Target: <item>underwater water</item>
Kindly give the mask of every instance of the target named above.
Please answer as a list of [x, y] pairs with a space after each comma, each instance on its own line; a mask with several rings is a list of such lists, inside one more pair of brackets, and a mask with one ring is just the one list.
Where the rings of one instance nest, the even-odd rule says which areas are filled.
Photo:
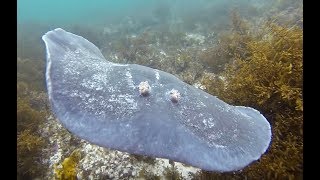
[[[210, 179], [214, 178], [233, 179], [241, 179], [246, 178], [261, 179], [302, 179], [303, 167], [303, 135], [302, 62], [303, 0], [161, 0], [98, 0], [94, 1], [76, 0], [17, 0], [17, 159], [17, 179], [138, 179]], [[85, 38], [97, 46], [103, 55], [111, 62], [137, 64], [161, 70], [173, 74], [184, 82], [215, 96], [231, 105], [246, 106], [254, 108], [261, 112], [271, 125], [272, 139], [268, 149], [260, 158], [241, 170], [232, 172], [210, 172], [185, 164], [165, 159], [136, 155], [97, 146], [79, 138], [65, 129], [52, 112], [48, 98], [45, 75], [46, 69], [46, 48], [41, 38], [46, 32], [60, 28]]]

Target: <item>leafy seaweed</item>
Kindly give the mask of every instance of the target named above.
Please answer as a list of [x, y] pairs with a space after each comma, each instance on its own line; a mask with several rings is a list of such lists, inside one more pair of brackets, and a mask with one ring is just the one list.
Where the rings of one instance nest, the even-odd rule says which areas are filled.
[[[302, 160], [303, 148], [303, 100], [302, 93], [303, 83], [302, 79], [303, 63], [302, 58], [303, 45], [302, 41], [303, 35], [303, 30], [297, 26], [287, 27], [269, 21], [255, 34], [243, 33], [236, 31], [240, 34], [246, 34], [247, 37], [243, 44], [241, 52], [233, 51], [229, 51], [233, 60], [226, 65], [225, 71], [214, 75], [207, 75], [202, 79], [202, 83], [206, 86], [206, 90], [231, 104], [249, 106], [253, 107], [261, 111], [267, 118], [272, 125], [272, 129], [273, 137], [271, 145], [266, 155], [261, 158], [258, 163], [254, 163], [239, 174], [231, 175], [232, 177], [249, 178], [281, 178], [286, 177], [293, 178], [302, 177], [302, 172], [303, 164]], [[242, 38], [231, 37], [231, 40], [239, 44]], [[217, 174], [212, 174], [212, 177], [217, 177]], [[206, 173], [206, 177], [211, 175]]]
[[54, 171], [55, 173], [55, 178], [58, 180], [76, 180], [77, 178], [77, 166], [79, 162], [81, 159], [81, 155], [80, 150], [76, 149], [71, 153], [69, 157], [65, 158], [61, 164], [59, 165], [55, 165]]

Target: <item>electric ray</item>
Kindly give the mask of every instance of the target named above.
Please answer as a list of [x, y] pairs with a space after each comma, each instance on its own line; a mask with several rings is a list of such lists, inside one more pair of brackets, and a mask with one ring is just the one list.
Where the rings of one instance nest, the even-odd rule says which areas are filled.
[[166, 158], [194, 166], [209, 171], [233, 171], [241, 169], [259, 158], [267, 149], [271, 140], [271, 127], [265, 117], [253, 108], [240, 106], [232, 106], [205, 92], [183, 82], [173, 75], [156, 69], [134, 64], [118, 64], [107, 61], [96, 46], [82, 37], [65, 31], [61, 27], [46, 33], [42, 38], [46, 46], [47, 63], [46, 68], [46, 77], [47, 89], [52, 109], [55, 115], [68, 130], [79, 137], [97, 145], [135, 154]]

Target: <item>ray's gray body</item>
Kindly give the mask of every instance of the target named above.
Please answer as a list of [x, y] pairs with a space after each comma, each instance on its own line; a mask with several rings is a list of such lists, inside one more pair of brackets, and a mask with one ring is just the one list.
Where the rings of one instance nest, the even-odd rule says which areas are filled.
[[[131, 64], [117, 64], [107, 61], [96, 46], [83, 38], [58, 28], [45, 34], [42, 38], [45, 42], [47, 54], [47, 69], [46, 74], [47, 88], [52, 109], [56, 116], [67, 129], [81, 138], [98, 145], [136, 154], [166, 158], [192, 165], [208, 171], [232, 171], [241, 169], [253, 161], [258, 159], [266, 151], [271, 139], [271, 128], [267, 120], [257, 110], [247, 107], [233, 106], [229, 105], [215, 97], [185, 83], [169, 73], [139, 65]], [[141, 81], [148, 81], [151, 87], [150, 95], [145, 97], [139, 94], [138, 86]], [[169, 91], [173, 89], [179, 90], [181, 97], [178, 103], [170, 102]]]

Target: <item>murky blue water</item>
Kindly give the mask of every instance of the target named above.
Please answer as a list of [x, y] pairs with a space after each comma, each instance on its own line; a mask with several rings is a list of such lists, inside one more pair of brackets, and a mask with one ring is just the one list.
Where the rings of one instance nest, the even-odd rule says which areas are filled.
[[93, 1], [79, 0], [67, 0], [69, 1], [61, 0], [18, 0], [18, 22], [21, 23], [32, 22], [36, 22], [50, 24], [63, 24], [67, 23], [78, 24], [87, 24], [102, 23], [113, 18], [120, 18], [132, 14], [139, 14], [142, 10], [146, 9], [154, 4], [154, 1], [150, 0], [135, 0], [137, 1], [125, 0], [116, 1], [112, 0], [97, 0]]
[[[232, 9], [238, 8], [239, 12], [243, 12], [248, 15], [247, 7], [252, 7], [257, 8], [265, 6], [268, 1], [258, 0], [240, 0], [242, 1], [232, 0], [227, 1], [221, 0], [127, 0], [97, 0], [93, 1], [81, 0], [17, 0], [18, 44], [18, 55], [25, 57], [32, 56], [38, 58], [44, 55], [39, 51], [37, 55], [29, 53], [35, 49], [27, 49], [26, 44], [32, 44], [39, 49], [42, 45], [39, 37], [48, 31], [59, 27], [76, 33], [80, 33], [74, 30], [80, 28], [82, 32], [84, 27], [88, 31], [102, 32], [111, 27], [116, 27], [129, 33], [134, 33], [139, 34], [147, 28], [151, 28], [158, 27], [165, 24], [172, 32], [172, 26], [175, 26], [175, 30], [184, 33], [201, 24], [202, 28], [207, 28], [221, 22], [225, 25]], [[90, 37], [85, 36], [90, 40], [94, 40]]]
[[[18, 8], [17, 6], [18, 14], [18, 24], [25, 23], [43, 23], [49, 25], [81, 24], [86, 25], [102, 24], [110, 22], [120, 21], [127, 16], [139, 18], [158, 18], [161, 13], [172, 16], [182, 14], [191, 14], [194, 16], [208, 16], [211, 14], [207, 14], [209, 9], [215, 6], [220, 9], [220, 14], [224, 10], [241, 5], [247, 6], [250, 5], [261, 5], [265, 4], [265, 1], [258, 0], [254, 1], [244, 0], [240, 1], [232, 0], [227, 1], [221, 0], [161, 0], [163, 1], [155, 0], [97, 0], [93, 1], [81, 0], [18, 0]], [[216, 17], [212, 16], [213, 21]]]

